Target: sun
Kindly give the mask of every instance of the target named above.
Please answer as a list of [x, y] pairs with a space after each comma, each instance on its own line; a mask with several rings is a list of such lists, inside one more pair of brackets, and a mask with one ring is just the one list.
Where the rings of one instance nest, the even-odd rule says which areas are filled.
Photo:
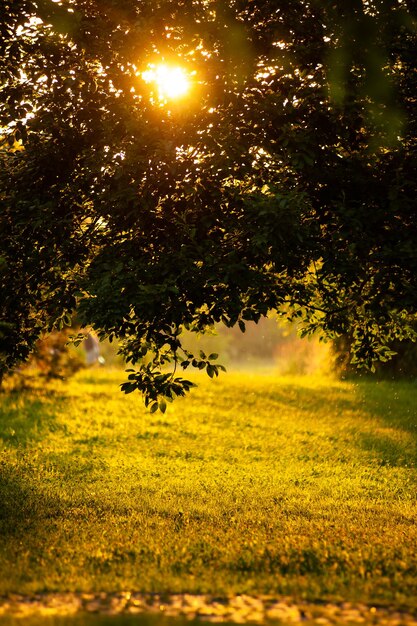
[[190, 89], [191, 85], [190, 80], [185, 70], [178, 66], [174, 66], [165, 64], [150, 64], [147, 70], [143, 72], [141, 76], [145, 82], [154, 84], [157, 88], [158, 96], [160, 101], [180, 99], [186, 95]]

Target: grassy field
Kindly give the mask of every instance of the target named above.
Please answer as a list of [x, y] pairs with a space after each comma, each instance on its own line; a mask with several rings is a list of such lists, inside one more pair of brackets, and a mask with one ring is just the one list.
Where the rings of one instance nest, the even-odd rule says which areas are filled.
[[202, 377], [200, 386], [188, 399], [171, 404], [166, 415], [146, 413], [139, 396], [124, 396], [117, 390], [124, 374], [101, 371], [80, 374], [67, 384], [53, 383], [20, 393], [3, 394], [0, 399], [0, 593], [76, 590], [188, 592], [282, 594], [310, 600], [348, 600], [417, 608], [417, 526], [416, 522], [417, 386], [410, 383], [349, 383], [310, 378], [277, 378], [271, 375], [229, 374], [214, 382]]

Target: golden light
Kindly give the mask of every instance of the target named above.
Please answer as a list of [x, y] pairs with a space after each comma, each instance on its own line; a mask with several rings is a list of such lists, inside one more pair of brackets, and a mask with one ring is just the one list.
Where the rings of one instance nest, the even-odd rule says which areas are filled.
[[178, 99], [186, 95], [191, 86], [190, 80], [185, 70], [180, 67], [163, 64], [152, 65], [145, 71], [141, 75], [145, 82], [155, 84], [158, 92], [159, 101]]

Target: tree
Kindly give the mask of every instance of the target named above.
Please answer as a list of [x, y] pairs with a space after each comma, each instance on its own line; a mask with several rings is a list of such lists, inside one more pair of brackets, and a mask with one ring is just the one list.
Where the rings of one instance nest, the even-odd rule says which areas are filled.
[[[231, 326], [258, 319], [272, 309], [302, 322], [305, 333], [320, 329], [330, 337], [350, 332], [356, 362], [372, 367], [375, 360], [390, 358], [390, 340], [414, 337], [412, 324], [417, 312], [416, 267], [415, 77], [416, 19], [411, 3], [382, 0], [367, 3], [294, 0], [157, 0], [137, 2], [74, 0], [61, 5], [47, 1], [15, 0], [3, 8], [0, 55], [3, 60], [0, 117], [7, 148], [2, 151], [1, 200], [2, 268], [2, 329], [1, 348], [6, 368], [27, 355], [41, 327], [53, 327], [76, 307], [81, 322], [93, 325], [102, 337], [122, 339], [125, 359], [134, 366], [124, 391], [142, 390], [153, 411], [192, 386], [176, 372], [191, 365], [218, 375], [217, 355], [190, 355], [181, 345], [182, 328], [198, 332], [219, 321]], [[141, 75], [149, 65], [159, 61], [178, 62], [194, 76], [193, 97], [178, 104], [162, 100]], [[173, 362], [174, 375], [160, 369]]]

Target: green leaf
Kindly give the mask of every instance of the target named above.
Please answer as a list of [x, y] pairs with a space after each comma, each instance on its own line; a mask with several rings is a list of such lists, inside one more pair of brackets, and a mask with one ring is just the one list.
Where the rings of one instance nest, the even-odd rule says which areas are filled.
[[207, 368], [206, 368], [208, 376], [211, 378], [218, 374], [217, 369], [216, 367], [210, 364], [207, 364]]

